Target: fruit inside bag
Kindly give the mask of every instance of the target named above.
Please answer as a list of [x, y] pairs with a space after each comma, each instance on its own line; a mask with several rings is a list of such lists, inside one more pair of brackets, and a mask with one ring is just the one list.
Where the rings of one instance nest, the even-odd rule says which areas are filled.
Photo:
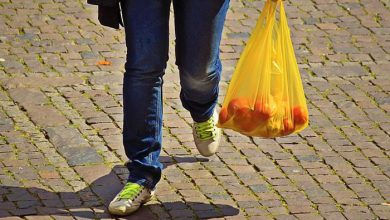
[[[246, 135], [253, 136], [257, 136], [269, 138], [283, 136], [303, 130], [308, 124], [308, 112], [300, 75], [291, 40], [283, 3], [281, 0], [267, 0], [253, 32], [239, 60], [226, 94], [219, 116], [218, 127], [232, 129]], [[276, 21], [276, 9], [280, 5], [280, 18]]]

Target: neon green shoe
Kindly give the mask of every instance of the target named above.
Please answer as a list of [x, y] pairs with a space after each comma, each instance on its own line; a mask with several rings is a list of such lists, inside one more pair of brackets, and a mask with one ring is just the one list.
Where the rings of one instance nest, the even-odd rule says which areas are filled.
[[216, 112], [215, 110], [211, 118], [204, 122], [198, 123], [194, 122], [193, 127], [193, 131], [194, 141], [197, 148], [201, 155], [207, 157], [212, 156], [217, 150], [218, 149], [221, 137], [221, 129], [217, 127], [216, 126], [218, 120], [218, 116]]
[[108, 209], [111, 214], [125, 216], [123, 215], [128, 215], [134, 212], [139, 209], [142, 204], [148, 202], [151, 198], [153, 196], [154, 192], [138, 184], [134, 183], [128, 182], [120, 192], [116, 196], [109, 205]]

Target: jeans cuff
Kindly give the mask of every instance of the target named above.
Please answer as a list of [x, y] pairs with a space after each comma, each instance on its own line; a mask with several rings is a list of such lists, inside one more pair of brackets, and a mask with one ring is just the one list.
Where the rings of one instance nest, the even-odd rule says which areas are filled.
[[206, 121], [212, 117], [213, 117], [213, 112], [210, 116], [196, 117], [192, 116], [193, 121], [197, 123], [205, 122]]
[[154, 190], [155, 186], [153, 183], [145, 178], [140, 177], [133, 175], [130, 174], [128, 178], [127, 182], [136, 183], [145, 187], [146, 188], [151, 189], [149, 190]]

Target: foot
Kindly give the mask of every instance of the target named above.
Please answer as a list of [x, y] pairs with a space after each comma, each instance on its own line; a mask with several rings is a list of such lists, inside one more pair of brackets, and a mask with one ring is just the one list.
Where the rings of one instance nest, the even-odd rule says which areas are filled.
[[142, 204], [150, 200], [154, 192], [138, 184], [134, 183], [128, 182], [120, 192], [116, 196], [109, 205], [108, 209], [111, 214], [125, 216], [123, 215], [128, 215], [134, 212], [139, 209]]
[[193, 134], [195, 143], [197, 147], [197, 148], [202, 156], [208, 157], [214, 154], [217, 150], [218, 149], [221, 137], [221, 129], [217, 127], [216, 126], [218, 120], [218, 116], [216, 112], [215, 110], [211, 118], [204, 122], [199, 122], [201, 123], [194, 122], [193, 127]]

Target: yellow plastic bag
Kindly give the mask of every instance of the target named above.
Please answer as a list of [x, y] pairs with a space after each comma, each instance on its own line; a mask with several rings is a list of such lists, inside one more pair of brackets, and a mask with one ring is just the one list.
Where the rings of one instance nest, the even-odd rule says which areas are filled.
[[[226, 94], [219, 117], [218, 127], [232, 129], [246, 135], [253, 136], [257, 136], [269, 138], [283, 136], [303, 130], [308, 124], [308, 112], [302, 83], [291, 40], [283, 3], [281, 0], [267, 0], [253, 32], [239, 60]], [[280, 5], [280, 19], [276, 19], [276, 9]]]

